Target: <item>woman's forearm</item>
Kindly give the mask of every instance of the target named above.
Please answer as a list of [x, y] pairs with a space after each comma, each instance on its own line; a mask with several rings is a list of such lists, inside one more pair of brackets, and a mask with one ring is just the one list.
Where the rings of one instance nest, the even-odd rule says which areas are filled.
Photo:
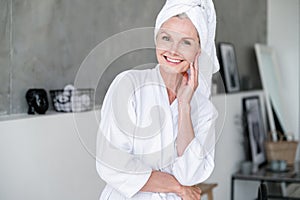
[[173, 175], [166, 173], [158, 171], [152, 171], [151, 175], [146, 184], [142, 187], [141, 191], [148, 192], [152, 192], [171, 193], [175, 193], [180, 196], [182, 192], [183, 187], [182, 186], [176, 179]]
[[177, 150], [178, 156], [181, 156], [184, 152], [186, 148], [194, 138], [195, 137], [193, 128], [192, 123], [190, 111], [190, 105], [188, 104], [179, 104], [178, 107], [178, 113], [179, 111], [178, 118], [178, 132], [176, 142], [177, 146]]
[[200, 195], [201, 191], [200, 188], [191, 186], [184, 186], [179, 183], [174, 176], [167, 173], [162, 172], [158, 171], [152, 171], [151, 175], [147, 182], [140, 191], [147, 192], [151, 192], [170, 193], [174, 193], [178, 195], [182, 199], [200, 199]]

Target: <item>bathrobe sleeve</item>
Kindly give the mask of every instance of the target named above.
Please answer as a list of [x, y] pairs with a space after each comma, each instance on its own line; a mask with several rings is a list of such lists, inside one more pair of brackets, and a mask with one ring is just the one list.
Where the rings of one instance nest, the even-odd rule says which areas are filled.
[[111, 85], [105, 97], [101, 111], [101, 120], [97, 136], [97, 148], [96, 159], [97, 157], [96, 168], [98, 173], [103, 180], [112, 187], [128, 198], [130, 198], [136, 194], [145, 184], [151, 175], [152, 169], [141, 161], [138, 157], [132, 154], [133, 150], [133, 145], [136, 116], [134, 106], [134, 85], [126, 73], [119, 74]]
[[217, 117], [217, 112], [212, 104], [209, 100], [207, 100], [203, 104], [203, 100], [199, 109], [196, 113], [192, 113], [192, 118], [195, 136], [195, 137], [186, 148], [182, 156], [176, 158], [172, 168], [173, 173], [177, 180], [183, 185], [191, 186], [197, 184], [206, 180], [211, 174], [214, 168], [214, 160], [215, 138], [215, 121]]

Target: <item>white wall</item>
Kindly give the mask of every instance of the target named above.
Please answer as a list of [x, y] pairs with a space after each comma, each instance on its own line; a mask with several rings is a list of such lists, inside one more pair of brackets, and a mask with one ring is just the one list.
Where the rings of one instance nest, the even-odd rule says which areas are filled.
[[300, 134], [299, 127], [300, 122], [299, 117], [299, 90], [300, 81], [299, 83], [300, 70], [299, 72], [300, 64], [299, 56], [300, 54], [300, 31], [299, 27], [300, 21], [300, 0], [268, 0], [268, 7], [267, 20], [268, 24], [267, 31], [267, 43], [275, 49], [277, 53], [281, 76], [282, 78], [283, 87], [282, 93], [285, 98], [283, 100], [284, 106], [287, 111], [286, 114], [288, 118], [287, 123], [287, 132], [291, 132], [295, 134], [296, 139], [299, 139]]
[[[244, 139], [242, 126], [240, 121], [242, 114], [242, 99], [245, 97], [254, 96], [258, 95], [261, 99], [262, 115], [265, 116], [265, 110], [263, 109], [264, 101], [263, 91], [253, 91], [249, 92], [244, 92], [226, 95], [225, 100], [223, 95], [218, 95], [213, 97], [213, 102], [219, 112], [219, 116], [216, 127], [218, 131], [222, 131], [216, 146], [215, 168], [213, 174], [206, 182], [214, 182], [218, 183], [218, 187], [214, 189], [214, 196], [216, 200], [230, 200], [231, 179], [231, 175], [235, 172], [239, 170], [240, 163], [245, 159], [244, 148], [243, 143]], [[257, 190], [259, 183], [255, 182], [235, 181], [235, 192], [234, 196], [236, 200], [252, 200], [256, 198]], [[224, 107], [226, 108], [225, 112], [224, 112]]]
[[[88, 112], [76, 114], [58, 114], [25, 118], [6, 121], [0, 121], [0, 200], [13, 200], [17, 199], [28, 200], [66, 200], [70, 199], [75, 200], [97, 200], [100, 193], [104, 186], [104, 182], [100, 180], [95, 169], [95, 160], [92, 155], [95, 151], [95, 144], [98, 119], [98, 112]], [[230, 199], [230, 180], [231, 174], [239, 169], [240, 162], [244, 160], [243, 135], [239, 120], [242, 113], [242, 98], [246, 96], [258, 95], [262, 97], [262, 91], [231, 94], [226, 96], [222, 95], [213, 96], [213, 102], [219, 111], [219, 117], [217, 123], [217, 132], [219, 137], [216, 148], [216, 166], [214, 171], [208, 182], [215, 182], [219, 184], [214, 190], [214, 195], [216, 200], [223, 200]], [[236, 187], [235, 199], [252, 200], [256, 195], [257, 183], [237, 182]]]
[[[104, 184], [97, 175], [95, 168], [95, 160], [86, 150], [82, 144], [78, 136], [73, 115], [71, 114], [57, 114], [35, 117], [28, 117], [24, 119], [11, 120], [7, 121], [0, 121], [0, 200], [14, 200], [18, 199], [27, 200], [97, 200]], [[94, 126], [90, 126], [87, 122], [84, 126], [90, 141], [95, 141], [96, 136], [96, 130]], [[91, 119], [92, 112], [80, 113], [80, 117], [87, 119]], [[96, 145], [93, 142], [89, 144]]]

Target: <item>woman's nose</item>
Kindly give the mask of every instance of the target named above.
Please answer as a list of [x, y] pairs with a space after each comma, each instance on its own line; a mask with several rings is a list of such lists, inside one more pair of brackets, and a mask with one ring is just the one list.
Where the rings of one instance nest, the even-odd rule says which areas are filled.
[[178, 48], [179, 50], [178, 46], [179, 47], [177, 43], [173, 42], [175, 43], [171, 43], [173, 44], [171, 45], [169, 50], [171, 54], [176, 55], [178, 54]]

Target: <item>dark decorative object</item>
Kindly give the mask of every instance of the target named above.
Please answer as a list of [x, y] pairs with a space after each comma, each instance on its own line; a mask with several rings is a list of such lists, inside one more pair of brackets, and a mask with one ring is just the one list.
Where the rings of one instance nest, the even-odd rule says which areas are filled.
[[47, 95], [46, 91], [43, 89], [29, 89], [26, 94], [26, 98], [28, 105], [28, 114], [35, 114], [35, 112], [39, 114], [45, 114], [49, 106]]
[[219, 55], [221, 63], [221, 73], [225, 82], [226, 90], [228, 92], [236, 92], [240, 90], [240, 84], [238, 71], [237, 67], [236, 56], [233, 44], [227, 43], [222, 43], [224, 42], [220, 43], [219, 44]]
[[264, 127], [263, 122], [260, 105], [260, 101], [259, 96], [252, 96], [254, 97], [249, 97], [243, 98], [243, 110], [245, 118], [247, 135], [249, 142], [251, 154], [251, 158], [252, 162], [258, 165], [264, 164], [262, 163], [266, 162], [264, 145], [266, 136]]

